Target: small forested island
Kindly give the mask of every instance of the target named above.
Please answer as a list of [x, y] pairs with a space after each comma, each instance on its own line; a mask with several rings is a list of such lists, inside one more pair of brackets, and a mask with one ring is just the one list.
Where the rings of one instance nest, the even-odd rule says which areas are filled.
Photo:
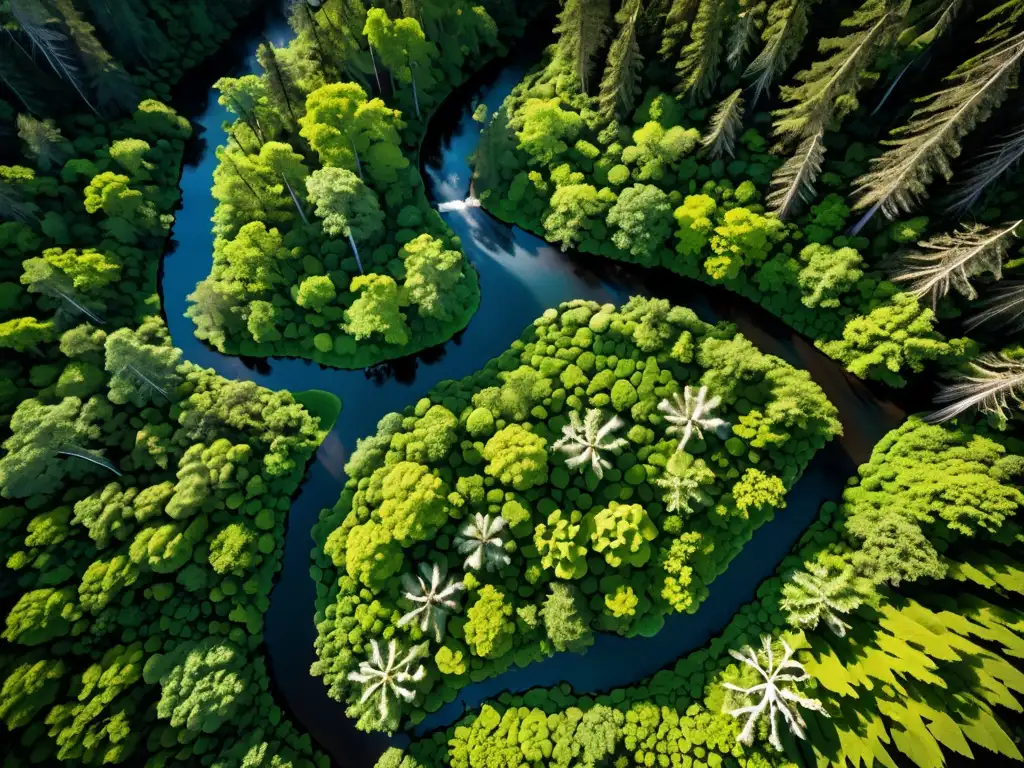
[[[585, 651], [597, 630], [632, 636], [658, 633], [668, 612], [696, 611], [706, 594], [706, 585], [724, 571], [761, 523], [785, 506], [784, 495], [816, 451], [841, 429], [834, 408], [807, 374], [759, 351], [727, 324], [708, 326], [687, 309], [637, 297], [621, 308], [572, 301], [538, 319], [509, 350], [461, 382], [447, 382], [404, 412], [386, 415], [376, 434], [361, 441], [345, 467], [349, 480], [338, 504], [322, 517], [314, 532], [324, 556], [315, 563], [322, 580], [317, 664], [313, 667], [362, 727], [394, 731], [406, 715], [414, 723], [467, 684], [564, 650]], [[385, 674], [416, 669], [414, 703], [380, 681]]]
[[[1024, 0], [227, 0], [0, 0], [0, 762], [4, 767], [121, 765], [151, 768], [774, 768], [811, 765], [941, 768], [948, 765], [1024, 763], [1024, 416], [1024, 153], [1020, 85], [1024, 54]], [[661, 643], [652, 663], [622, 653], [622, 678], [566, 676], [564, 660], [593, 665], [607, 647], [645, 648]], [[177, 247], [193, 231], [207, 238], [199, 252]]]
[[[426, 13], [392, 20], [385, 9], [344, 3], [345, 11], [323, 28], [301, 3], [291, 16], [298, 33], [285, 49], [263, 42], [258, 52], [263, 74], [218, 80], [221, 103], [237, 118], [228, 128], [229, 144], [219, 149], [213, 191], [218, 204], [214, 219], [214, 270], [189, 299], [197, 336], [223, 351], [250, 356], [301, 356], [339, 367], [360, 368], [442, 343], [466, 325], [480, 302], [477, 274], [460, 250], [460, 244], [425, 198], [417, 151], [429, 112], [466, 74], [466, 69], [502, 50], [495, 23], [484, 8], [460, 0], [429, 7]], [[374, 84], [387, 98], [369, 96]]]

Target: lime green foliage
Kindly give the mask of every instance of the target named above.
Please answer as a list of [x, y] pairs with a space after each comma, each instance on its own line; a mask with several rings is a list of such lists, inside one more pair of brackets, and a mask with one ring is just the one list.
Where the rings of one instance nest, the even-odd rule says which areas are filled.
[[[666, 301], [634, 298], [623, 307], [572, 301], [539, 317], [508, 350], [468, 379], [443, 383], [415, 404], [380, 421], [377, 434], [361, 440], [346, 469], [351, 476], [335, 508], [324, 513], [315, 529], [314, 573], [318, 579], [318, 659], [313, 668], [333, 698], [353, 705], [362, 694], [347, 679], [373, 639], [396, 640], [404, 647], [426, 641], [426, 678], [413, 700], [401, 703], [400, 723], [416, 722], [468, 684], [564, 650], [585, 650], [595, 630], [630, 636], [656, 634], [668, 613], [695, 610], [707, 595], [708, 584], [726, 568], [758, 526], [768, 519], [813, 455], [839, 428], [835, 410], [806, 374], [761, 353], [727, 324], [711, 326]], [[452, 606], [443, 637], [408, 616], [413, 604], [404, 586], [429, 564], [463, 574], [464, 598]], [[694, 429], [681, 452], [675, 423], [658, 406], [689, 389], [692, 406], [705, 386], [700, 430]], [[572, 435], [573, 452], [554, 447]]]
[[823, 621], [838, 637], [843, 637], [850, 626], [840, 617], [856, 609], [863, 601], [863, 593], [868, 590], [862, 579], [858, 578], [854, 566], [841, 556], [823, 554], [812, 562], [804, 563], [804, 569], [791, 574], [783, 588], [780, 606], [787, 614], [787, 622], [795, 628], [813, 630]]
[[510, 618], [513, 613], [513, 605], [507, 601], [504, 593], [489, 583], [480, 589], [476, 599], [467, 610], [464, 632], [466, 642], [474, 655], [483, 658], [498, 658], [512, 648], [516, 626]]
[[389, 344], [403, 345], [408, 342], [409, 332], [405, 317], [401, 311], [401, 306], [405, 303], [397, 285], [390, 276], [371, 274], [354, 277], [349, 286], [359, 296], [345, 312], [345, 322], [342, 328], [357, 340], [366, 339], [378, 334]]
[[612, 242], [631, 260], [646, 266], [655, 265], [662, 244], [671, 230], [671, 209], [667, 195], [657, 187], [649, 184], [637, 184], [623, 190], [614, 204], [608, 211], [607, 222], [612, 231]]
[[422, 234], [404, 245], [398, 254], [405, 261], [406, 273], [404, 288], [408, 301], [417, 307], [419, 314], [425, 318], [432, 318], [442, 323], [454, 320], [465, 305], [473, 300], [472, 291], [463, 279], [464, 258], [459, 250], [444, 249], [444, 242], [439, 238], [426, 234]]
[[1024, 474], [1024, 458], [1008, 452], [1004, 445], [966, 426], [956, 429], [926, 424], [917, 419], [912, 419], [877, 443], [870, 462], [859, 469], [860, 484], [846, 493], [847, 504], [854, 516], [896, 510], [923, 526], [930, 541], [940, 542], [1001, 532], [1024, 505], [1024, 493], [1020, 489]]
[[484, 469], [486, 474], [497, 479], [500, 483], [520, 491], [524, 491], [547, 480], [548, 472], [546, 442], [544, 438], [517, 424], [513, 424], [499, 431], [486, 442], [480, 455], [488, 462]]
[[889, 302], [874, 309], [866, 315], [852, 319], [844, 328], [841, 340], [816, 343], [825, 353], [843, 362], [852, 373], [867, 378], [876, 378], [898, 387], [906, 381], [898, 372], [907, 369], [917, 372], [923, 371], [927, 362], [937, 360], [952, 362], [967, 359], [973, 346], [966, 339], [957, 339], [947, 342], [934, 328], [934, 313], [930, 309], [922, 307], [911, 294], [896, 294]]
[[586, 531], [582, 525], [583, 515], [579, 512], [564, 513], [560, 510], [555, 510], [548, 517], [546, 522], [538, 524], [534, 533], [533, 542], [540, 557], [542, 567], [553, 572], [556, 577], [562, 579], [582, 578], [587, 572], [587, 549], [581, 542], [587, 540]]
[[638, 568], [646, 564], [651, 554], [650, 542], [656, 538], [658, 531], [645, 510], [638, 504], [625, 505], [613, 501], [607, 508], [596, 513], [589, 523], [590, 537], [593, 551], [604, 554], [605, 560], [612, 568], [619, 568], [626, 565]]
[[569, 651], [582, 653], [594, 642], [593, 633], [590, 627], [590, 613], [582, 593], [574, 586], [554, 581], [540, 611], [546, 635], [556, 652]]
[[562, 109], [558, 99], [543, 100], [539, 99], [532, 99], [525, 102], [518, 118], [519, 127], [517, 134], [521, 145], [541, 162], [549, 163], [568, 149], [570, 143], [574, 143], [582, 124], [582, 119], [576, 112]]
[[320, 275], [306, 278], [299, 284], [296, 300], [298, 306], [318, 312], [335, 299], [336, 295], [336, 290], [331, 278]]
[[817, 244], [811, 244], [802, 249], [798, 259], [803, 263], [797, 278], [803, 293], [802, 303], [809, 308], [835, 308], [841, 306], [840, 297], [852, 290], [863, 275], [860, 267], [864, 261], [856, 250], [848, 247], [836, 250], [828, 246]]
[[733, 487], [732, 492], [737, 508], [744, 514], [748, 514], [751, 509], [760, 509], [766, 507], [774, 507], [779, 508], [784, 506], [785, 485], [780, 477], [773, 475], [767, 475], [756, 468], [748, 468]]

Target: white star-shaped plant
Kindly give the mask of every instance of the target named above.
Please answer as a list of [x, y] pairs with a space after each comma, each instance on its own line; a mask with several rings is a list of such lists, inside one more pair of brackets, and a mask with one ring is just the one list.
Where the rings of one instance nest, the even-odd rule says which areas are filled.
[[708, 430], [720, 435], [730, 426], [728, 422], [711, 414], [721, 402], [719, 395], [707, 400], [708, 388], [702, 385], [695, 396], [692, 388], [687, 384], [682, 395], [674, 393], [671, 400], [667, 399], [661, 401], [657, 409], [663, 412], [669, 425], [668, 434], [682, 435], [677, 450], [682, 451], [694, 433], [702, 440], [704, 436], [704, 430]]
[[447, 616], [459, 610], [459, 594], [464, 588], [464, 582], [446, 579], [446, 567], [435, 562], [432, 564], [420, 563], [417, 575], [407, 573], [402, 575], [403, 593], [404, 597], [415, 604], [415, 608], [401, 617], [397, 626], [404, 626], [418, 619], [420, 628], [425, 633], [431, 631], [439, 644], [444, 636]]
[[566, 465], [571, 469], [582, 467], [589, 462], [597, 478], [602, 478], [604, 470], [612, 467], [611, 463], [600, 454], [604, 451], [616, 451], [627, 446], [629, 441], [620, 437], [613, 437], [612, 433], [622, 427], [624, 423], [617, 415], [602, 424], [602, 412], [597, 409], [589, 409], [582, 422], [577, 411], [570, 412], [570, 423], [562, 427], [563, 436], [553, 445], [555, 449], [567, 454]]
[[399, 702], [411, 703], [416, 697], [415, 684], [423, 680], [426, 675], [425, 667], [416, 663], [423, 653], [426, 644], [419, 645], [406, 652], [402, 651], [394, 638], [388, 642], [386, 660], [382, 653], [377, 640], [372, 640], [370, 658], [361, 662], [357, 671], [351, 672], [348, 676], [348, 680], [362, 684], [364, 688], [359, 703], [364, 703], [373, 698], [377, 698], [377, 707], [382, 723], [391, 720], [395, 705]]
[[455, 538], [455, 543], [459, 553], [468, 555], [463, 563], [466, 569], [479, 570], [484, 567], [489, 572], [510, 564], [512, 558], [504, 551], [506, 522], [504, 518], [476, 513], [473, 518], [464, 524]]
[[794, 650], [782, 639], [783, 655], [776, 666], [772, 646], [772, 637], [762, 636], [762, 649], [758, 654], [748, 644], [741, 651], [729, 650], [732, 657], [755, 670], [764, 682], [745, 688], [729, 683], [722, 683], [725, 688], [750, 698], [761, 697], [757, 703], [726, 711], [733, 717], [747, 717], [745, 725], [738, 737], [739, 742], [748, 746], [752, 745], [757, 721], [767, 712], [770, 724], [769, 742], [777, 751], [783, 751], [783, 746], [779, 736], [778, 719], [780, 714], [791, 732], [800, 739], [805, 739], [805, 723], [798, 707], [802, 707], [829, 716], [819, 700], [804, 697], [799, 694], [796, 684], [811, 679], [802, 664], [792, 658]]

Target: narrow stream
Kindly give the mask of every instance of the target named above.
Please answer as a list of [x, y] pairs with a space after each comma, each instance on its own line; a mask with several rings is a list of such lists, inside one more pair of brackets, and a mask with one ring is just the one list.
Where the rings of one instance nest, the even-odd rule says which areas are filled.
[[758, 531], [727, 573], [713, 583], [710, 595], [696, 614], [671, 617], [657, 637], [629, 639], [603, 634], [585, 656], [564, 654], [465, 688], [457, 699], [427, 719], [417, 731], [446, 726], [485, 699], [504, 691], [569, 682], [577, 692], [591, 692], [627, 684], [649, 675], [717, 634], [771, 572], [815, 515], [823, 500], [838, 498], [855, 466], [867, 458], [876, 440], [904, 419], [904, 411], [852, 377], [773, 316], [741, 297], [657, 270], [632, 269], [593, 256], [565, 254], [531, 234], [498, 221], [481, 209], [456, 204], [468, 196], [471, 173], [467, 159], [477, 143], [481, 126], [472, 120], [472, 109], [482, 101], [492, 114], [539, 55], [527, 49], [487, 67], [451, 95], [432, 119], [423, 145], [422, 165], [432, 203], [446, 209], [443, 215], [462, 240], [464, 251], [480, 274], [482, 306], [465, 331], [444, 345], [367, 370], [344, 371], [297, 359], [255, 360], [221, 355], [194, 338], [192, 321], [184, 317], [186, 297], [211, 269], [214, 149], [226, 139], [222, 124], [229, 116], [210, 87], [218, 77], [255, 71], [254, 51], [263, 33], [279, 46], [290, 40], [291, 31], [279, 15], [270, 14], [263, 28], [239, 42], [235, 58], [203, 69], [186, 100], [199, 103], [184, 111], [195, 127], [181, 181], [183, 197], [161, 272], [163, 306], [174, 343], [191, 360], [227, 378], [251, 380], [272, 389], [320, 389], [336, 393], [345, 403], [341, 418], [320, 448], [290, 512], [282, 569], [266, 615], [265, 638], [276, 695], [298, 724], [343, 767], [369, 768], [386, 745], [405, 741], [357, 732], [344, 714], [344, 706], [328, 698], [322, 682], [307, 673], [314, 658], [314, 584], [308, 574], [311, 541], [309, 532], [322, 508], [334, 505], [345, 479], [342, 467], [357, 438], [371, 433], [381, 416], [417, 400], [439, 381], [464, 377], [504, 350], [543, 310], [576, 297], [620, 304], [633, 294], [660, 296], [692, 308], [706, 321], [730, 320], [761, 349], [809, 371], [839, 410], [846, 435], [821, 452], [789, 495], [787, 508]]

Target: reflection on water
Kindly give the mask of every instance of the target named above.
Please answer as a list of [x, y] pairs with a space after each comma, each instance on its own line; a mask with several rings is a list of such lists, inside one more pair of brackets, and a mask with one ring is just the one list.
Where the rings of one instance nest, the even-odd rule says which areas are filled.
[[[564, 301], [577, 298], [620, 304], [633, 294], [661, 296], [692, 308], [706, 321], [730, 320], [761, 349], [809, 371], [839, 409], [847, 436], [821, 453], [789, 496], [787, 508], [758, 531], [730, 570], [711, 585], [711, 595], [696, 614], [673, 617], [656, 638], [630, 640], [603, 634], [585, 656], [565, 654], [469, 687], [457, 700], [429, 718], [423, 727], [450, 724], [462, 711], [499, 692], [569, 681], [577, 691], [593, 691], [631, 682], [662, 667], [717, 633], [778, 563], [827, 498], [837, 498], [856, 464], [866, 459], [874, 442], [904, 417], [899, 408], [876, 397], [774, 317], [740, 297], [657, 270], [643, 271], [590, 256], [563, 253], [540, 239], [488, 216], [471, 193], [468, 157], [477, 144], [481, 127], [470, 114], [481, 101], [491, 115], [537, 57], [539, 49], [521, 45], [516, 55], [499, 66], [492, 65], [452, 96], [433, 118], [421, 152], [429, 193], [479, 273], [482, 296], [481, 307], [466, 329], [445, 345], [359, 371], [332, 370], [306, 360], [241, 358], [219, 354], [194, 338], [192, 322], [184, 317], [186, 295], [211, 271], [214, 147], [226, 140], [222, 125], [230, 117], [209, 89], [214, 76], [192, 95], [194, 133], [181, 183], [183, 201], [161, 272], [162, 297], [172, 338], [188, 359], [232, 379], [251, 380], [273, 389], [323, 389], [341, 397], [345, 406], [338, 423], [325, 440], [290, 511], [282, 568], [266, 618], [265, 634], [275, 692], [297, 722], [341, 765], [368, 768], [387, 744], [406, 740], [359, 733], [344, 715], [344, 706], [328, 698], [322, 682], [307, 673], [314, 658], [314, 584], [309, 575], [310, 531], [320, 510], [336, 502], [344, 479], [343, 466], [358, 438], [372, 433], [382, 415], [416, 401], [442, 380], [465, 377], [507, 348], [538, 315]], [[254, 71], [255, 35], [223, 70], [210, 69], [216, 77]], [[278, 45], [286, 44], [291, 32], [279, 17], [269, 19], [265, 33]]]

